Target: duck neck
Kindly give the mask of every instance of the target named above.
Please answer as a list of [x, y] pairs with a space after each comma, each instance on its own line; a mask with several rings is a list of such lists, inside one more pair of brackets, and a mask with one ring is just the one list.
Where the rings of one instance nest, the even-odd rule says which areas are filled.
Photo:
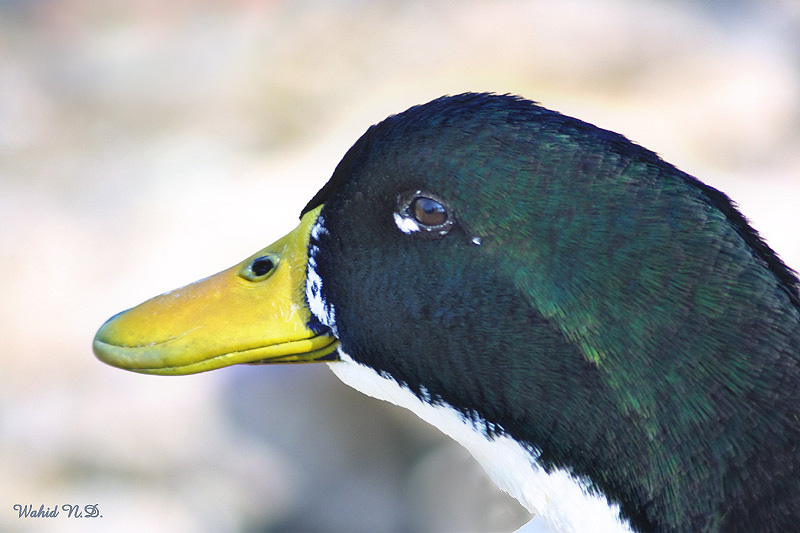
[[626, 533], [633, 531], [628, 521], [620, 517], [620, 506], [591, 490], [588, 483], [575, 478], [564, 469], [544, 469], [538, 461], [538, 451], [506, 435], [486, 435], [487, 424], [474, 412], [470, 417], [445, 403], [435, 402], [426, 394], [418, 395], [386, 374], [377, 372], [368, 366], [356, 362], [340, 348], [339, 353], [340, 361], [329, 363], [330, 368], [344, 383], [370, 396], [406, 408], [453, 439], [467, 449], [498, 487], [512, 496], [534, 515], [541, 531], [600, 531]]

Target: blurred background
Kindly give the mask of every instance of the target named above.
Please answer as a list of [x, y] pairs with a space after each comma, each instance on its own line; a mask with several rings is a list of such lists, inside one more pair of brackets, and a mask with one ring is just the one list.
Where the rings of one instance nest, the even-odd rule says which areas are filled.
[[[498, 492], [463, 450], [401, 410], [367, 398], [341, 385], [325, 366], [239, 367], [188, 377], [141, 376], [105, 366], [91, 354], [91, 337], [106, 318], [147, 298], [233, 265], [292, 229], [305, 202], [324, 184], [341, 156], [369, 125], [415, 104], [468, 90], [516, 93], [627, 136], [690, 173], [728, 193], [790, 266], [800, 266], [800, 3], [793, 0], [720, 0], [384, 1], [3, 0], [0, 11], [0, 531], [493, 531], [517, 527], [527, 516], [513, 501]], [[19, 518], [13, 504], [52, 507], [97, 504], [102, 519]]]

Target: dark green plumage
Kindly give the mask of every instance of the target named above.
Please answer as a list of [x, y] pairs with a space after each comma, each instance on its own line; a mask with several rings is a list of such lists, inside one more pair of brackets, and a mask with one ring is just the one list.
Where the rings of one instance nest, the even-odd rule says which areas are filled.
[[[479, 423], [488, 435], [508, 434], [537, 452], [543, 467], [566, 469], [621, 506], [622, 515], [643, 531], [786, 531], [795, 528], [800, 515], [800, 297], [797, 278], [764, 243], [726, 197], [618, 135], [509, 96], [466, 94], [415, 107], [372, 127], [349, 151], [329, 181], [303, 212], [325, 203], [321, 215], [326, 231], [312, 237], [316, 270], [322, 280], [322, 298], [335, 308], [335, 327], [343, 350], [355, 360], [397, 379], [419, 396], [450, 405]], [[446, 234], [397, 231], [398, 199], [411, 190], [439, 199], [456, 223]]]

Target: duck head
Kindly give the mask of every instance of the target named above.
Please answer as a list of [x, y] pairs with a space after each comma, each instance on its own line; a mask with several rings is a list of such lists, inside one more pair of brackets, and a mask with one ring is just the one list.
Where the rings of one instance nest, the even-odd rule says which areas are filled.
[[[706, 530], [760, 527], [766, 515], [777, 525], [795, 524], [799, 489], [800, 301], [797, 279], [725, 196], [621, 136], [511, 96], [464, 94], [413, 107], [370, 128], [345, 155], [330, 179], [302, 211], [298, 229], [229, 270], [151, 300], [111, 318], [98, 332], [93, 345], [98, 358], [117, 367], [152, 374], [187, 374], [235, 364], [326, 361], [340, 378], [364, 392], [411, 408], [470, 448], [503, 488], [555, 526], [576, 527], [583, 505], [602, 503], [615, 527], [624, 530]], [[586, 502], [564, 502], [558, 510], [534, 492], [554, 490], [555, 477], [568, 479]], [[505, 462], [481, 443], [513, 443], [516, 462]], [[437, 423], [443, 409], [459, 423]]]

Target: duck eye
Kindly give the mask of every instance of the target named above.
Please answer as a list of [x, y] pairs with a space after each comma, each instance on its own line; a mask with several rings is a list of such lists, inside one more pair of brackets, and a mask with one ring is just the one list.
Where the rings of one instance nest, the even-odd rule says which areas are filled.
[[416, 221], [426, 226], [441, 226], [448, 220], [448, 212], [442, 204], [435, 200], [423, 196], [415, 199], [411, 205], [411, 212]]
[[393, 215], [395, 224], [403, 233], [408, 234], [416, 233], [430, 237], [445, 236], [456, 224], [456, 219], [453, 213], [444, 202], [438, 199], [436, 195], [419, 190], [409, 190], [397, 196], [397, 208]]

